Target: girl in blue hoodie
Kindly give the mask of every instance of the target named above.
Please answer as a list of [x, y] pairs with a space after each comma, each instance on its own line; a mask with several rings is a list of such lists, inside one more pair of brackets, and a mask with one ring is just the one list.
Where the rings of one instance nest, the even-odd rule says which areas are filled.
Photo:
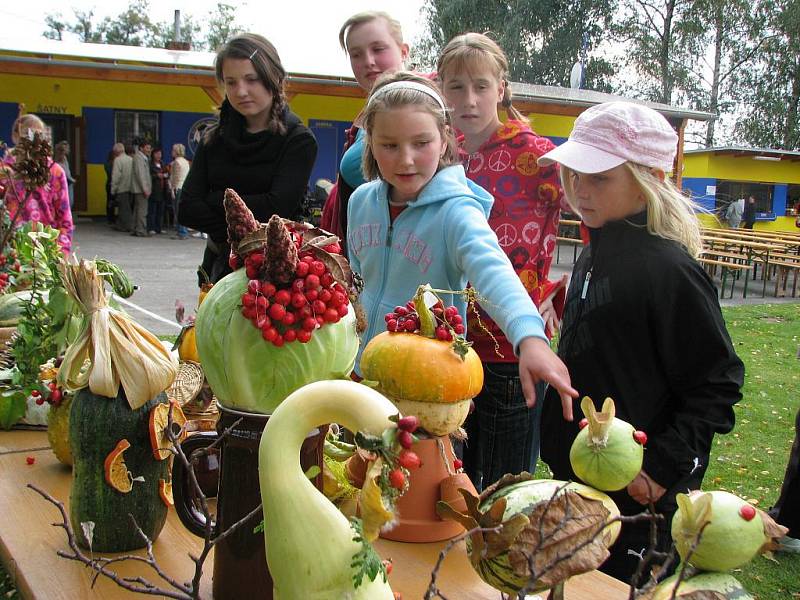
[[[365, 142], [362, 169], [368, 181], [352, 194], [348, 207], [348, 244], [351, 267], [365, 279], [361, 298], [369, 323], [362, 337], [362, 348], [385, 328], [384, 315], [412, 298], [419, 284], [429, 283], [436, 288], [463, 290], [469, 281], [481, 298], [482, 305], [501, 328], [519, 357], [520, 379], [528, 406], [535, 403], [534, 383], [542, 380], [551, 384], [563, 399], [564, 418], [572, 420], [570, 399], [577, 396], [564, 365], [550, 349], [539, 314], [487, 222], [494, 199], [490, 194], [467, 178], [459, 162], [448, 114], [437, 88], [424, 78], [405, 72], [382, 76], [373, 89], [364, 112]], [[455, 305], [466, 323], [466, 302], [461, 295], [442, 298], [445, 303]]]

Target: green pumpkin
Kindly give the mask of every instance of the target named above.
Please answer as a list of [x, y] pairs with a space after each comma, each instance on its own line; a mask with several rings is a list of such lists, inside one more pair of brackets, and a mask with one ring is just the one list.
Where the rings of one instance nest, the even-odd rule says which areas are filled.
[[[151, 541], [155, 541], [165, 523], [168, 508], [160, 498], [159, 479], [168, 480], [168, 460], [156, 460], [151, 446], [149, 430], [149, 418], [152, 407], [168, 401], [163, 392], [137, 410], [132, 411], [121, 387], [118, 396], [113, 398], [92, 394], [87, 387], [77, 393], [73, 401], [69, 422], [70, 442], [74, 461], [70, 500], [70, 520], [80, 546], [98, 552], [121, 552], [145, 547], [146, 543], [134, 528], [129, 513]], [[105, 477], [105, 460], [121, 439], [127, 439], [131, 446], [124, 452], [124, 462], [134, 478], [143, 477], [144, 482], [134, 481], [130, 492], [124, 493], [117, 491], [108, 484]], [[93, 537], [91, 544], [86, 538], [81, 523], [94, 522]]]

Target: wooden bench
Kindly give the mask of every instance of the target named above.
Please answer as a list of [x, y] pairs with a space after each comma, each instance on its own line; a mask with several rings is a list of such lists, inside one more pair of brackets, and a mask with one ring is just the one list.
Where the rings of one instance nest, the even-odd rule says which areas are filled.
[[560, 248], [561, 244], [569, 245], [573, 245], [573, 265], [577, 258], [577, 251], [579, 247], [583, 245], [583, 240], [574, 238], [566, 237], [557, 237], [556, 254], [556, 264], [560, 263], [559, 262], [560, 256]]
[[800, 271], [800, 261], [794, 260], [774, 260], [770, 259], [770, 267], [776, 268], [775, 293], [776, 297], [785, 297], [789, 273], [793, 272], [792, 298], [796, 296], [798, 279], [798, 271]]
[[743, 291], [743, 298], [746, 297], [748, 279], [747, 275], [754, 267], [750, 264], [745, 264], [720, 260], [704, 258], [697, 258], [698, 262], [706, 266], [706, 270], [711, 274], [715, 272], [715, 267], [720, 267], [721, 273], [721, 279], [720, 298], [724, 298], [725, 287], [728, 274], [731, 273], [733, 276], [729, 298], [732, 298], [735, 285], [735, 279], [743, 270], [745, 273], [745, 283]]

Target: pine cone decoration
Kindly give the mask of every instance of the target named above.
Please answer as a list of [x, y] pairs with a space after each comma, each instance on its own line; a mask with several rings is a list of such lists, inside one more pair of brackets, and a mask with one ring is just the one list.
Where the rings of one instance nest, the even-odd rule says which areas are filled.
[[289, 231], [278, 215], [273, 215], [267, 223], [267, 248], [266, 261], [269, 279], [274, 283], [287, 284], [294, 280], [298, 259], [297, 249]]
[[37, 131], [32, 138], [22, 137], [14, 148], [15, 163], [10, 166], [16, 173], [16, 177], [23, 180], [25, 188], [29, 193], [49, 185], [50, 175], [50, 164], [51, 147], [49, 141]]
[[228, 240], [231, 246], [235, 248], [244, 236], [259, 229], [260, 225], [250, 210], [238, 194], [232, 189], [229, 188], [225, 190], [224, 201], [224, 205], [228, 227]]

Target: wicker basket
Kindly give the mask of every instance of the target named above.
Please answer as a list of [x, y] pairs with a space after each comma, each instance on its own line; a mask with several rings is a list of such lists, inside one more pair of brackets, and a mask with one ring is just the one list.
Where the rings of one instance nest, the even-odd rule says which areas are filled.
[[192, 402], [201, 390], [204, 380], [204, 373], [200, 364], [189, 361], [181, 361], [179, 365], [179, 369], [174, 382], [166, 391], [168, 398], [175, 401], [183, 408], [187, 404]]

